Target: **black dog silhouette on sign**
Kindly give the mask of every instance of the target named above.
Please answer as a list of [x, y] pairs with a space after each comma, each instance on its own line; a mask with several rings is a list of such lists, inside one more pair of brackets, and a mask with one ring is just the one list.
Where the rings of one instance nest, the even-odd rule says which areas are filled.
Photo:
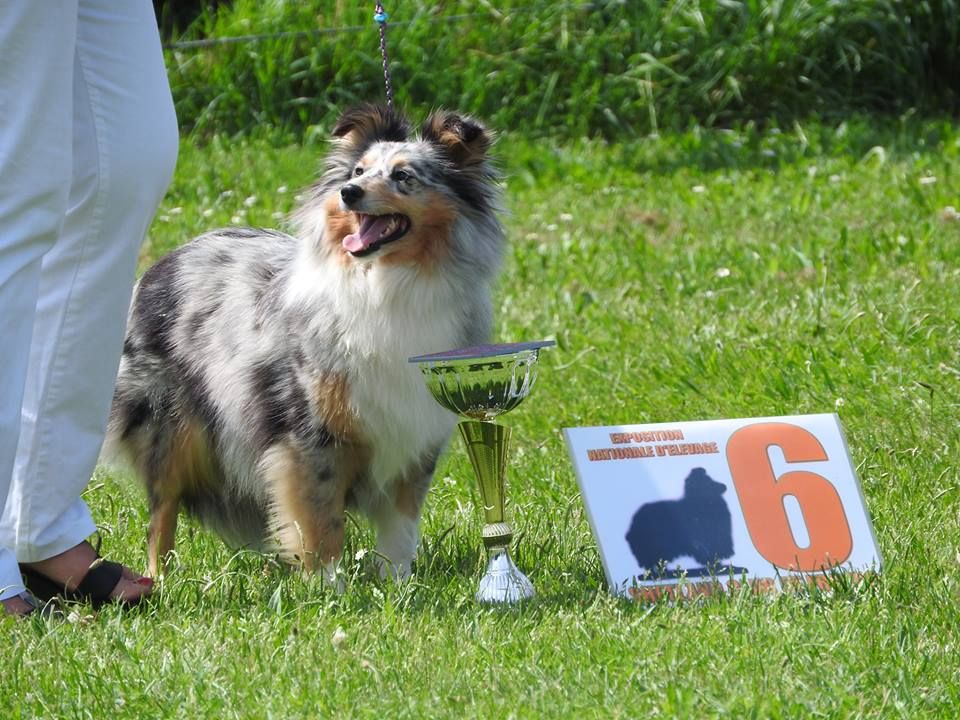
[[[733, 570], [736, 574], [745, 570], [722, 563], [734, 553], [730, 512], [722, 495], [727, 489], [725, 485], [712, 479], [703, 468], [694, 468], [684, 481], [684, 496], [677, 500], [665, 500], [643, 504], [634, 515], [626, 539], [639, 566], [652, 576], [665, 577], [718, 575]], [[679, 570], [666, 568], [672, 561], [683, 556], [691, 557], [703, 567]]]

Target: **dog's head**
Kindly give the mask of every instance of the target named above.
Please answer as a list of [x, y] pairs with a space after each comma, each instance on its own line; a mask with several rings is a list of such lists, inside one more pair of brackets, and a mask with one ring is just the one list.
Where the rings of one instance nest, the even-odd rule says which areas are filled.
[[475, 119], [444, 110], [433, 113], [416, 133], [401, 114], [389, 107], [367, 105], [344, 112], [333, 129], [333, 149], [328, 157], [326, 172], [314, 191], [310, 204], [320, 203], [325, 214], [321, 241], [324, 248], [347, 262], [434, 263], [448, 252], [457, 219], [470, 216], [481, 217], [492, 214], [496, 196], [496, 178], [487, 157], [494, 135]]
[[684, 491], [686, 497], [694, 497], [717, 496], [722, 495], [727, 490], [725, 485], [712, 479], [703, 468], [694, 468], [690, 473], [685, 480]]

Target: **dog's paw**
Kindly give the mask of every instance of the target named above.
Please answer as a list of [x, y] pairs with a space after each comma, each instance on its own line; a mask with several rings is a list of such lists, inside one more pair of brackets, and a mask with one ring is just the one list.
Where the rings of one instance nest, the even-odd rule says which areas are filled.
[[404, 581], [410, 578], [411, 574], [411, 565], [410, 561], [395, 563], [385, 556], [378, 554], [376, 558], [377, 567], [380, 578], [384, 580], [388, 579], [397, 582]]
[[343, 595], [346, 590], [346, 580], [345, 575], [339, 563], [327, 563], [321, 570], [320, 574], [324, 588], [330, 588], [338, 595]]

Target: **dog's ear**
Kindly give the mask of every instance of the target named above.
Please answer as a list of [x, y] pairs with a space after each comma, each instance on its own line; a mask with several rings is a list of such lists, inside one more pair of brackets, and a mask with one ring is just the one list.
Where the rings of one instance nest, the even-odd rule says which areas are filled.
[[410, 134], [409, 122], [398, 112], [390, 107], [372, 104], [364, 104], [346, 110], [337, 121], [332, 131], [333, 137], [344, 144], [364, 147], [379, 141], [401, 142], [407, 140]]
[[448, 111], [441, 110], [431, 114], [424, 123], [421, 129], [421, 135], [424, 140], [439, 146], [453, 163], [463, 167], [468, 167], [482, 163], [495, 139], [494, 134], [473, 118]]

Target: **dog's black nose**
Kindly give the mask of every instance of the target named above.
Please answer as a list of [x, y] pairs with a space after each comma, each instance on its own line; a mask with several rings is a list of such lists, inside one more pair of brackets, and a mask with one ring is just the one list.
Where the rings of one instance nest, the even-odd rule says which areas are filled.
[[340, 192], [341, 197], [345, 205], [351, 206], [362, 198], [364, 194], [364, 190], [360, 186], [351, 183], [344, 186]]

